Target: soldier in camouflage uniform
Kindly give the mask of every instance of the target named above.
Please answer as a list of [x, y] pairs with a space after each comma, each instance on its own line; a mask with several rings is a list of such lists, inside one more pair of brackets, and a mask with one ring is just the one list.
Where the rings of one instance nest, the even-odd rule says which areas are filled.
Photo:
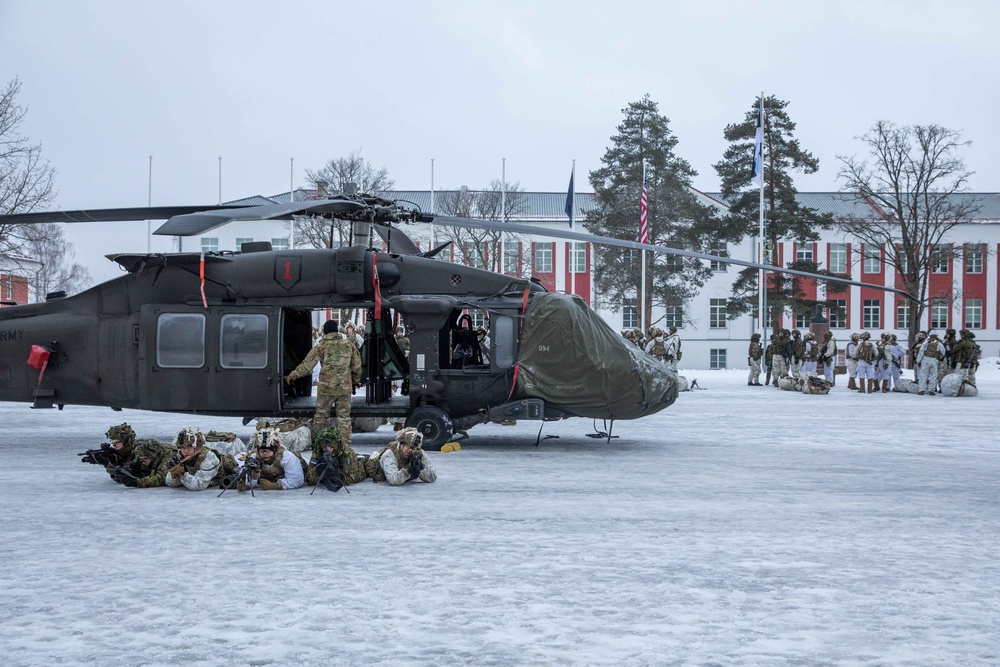
[[[329, 490], [336, 491], [344, 484], [350, 485], [360, 482], [367, 478], [365, 459], [359, 458], [352, 448], [343, 444], [338, 428], [336, 424], [329, 427], [316, 430], [312, 438], [312, 457], [306, 470], [306, 482], [314, 487], [321, 481]], [[326, 474], [327, 463], [324, 459], [326, 453], [332, 454], [335, 461], [335, 469], [328, 475]]]
[[133, 452], [133, 458], [124, 466], [115, 468], [111, 473], [112, 478], [117, 483], [134, 488], [147, 488], [164, 486], [168, 460], [176, 453], [176, 449], [171, 445], [148, 440], [137, 440]]
[[748, 350], [748, 360], [750, 367], [748, 378], [748, 386], [762, 386], [759, 381], [759, 377], [761, 372], [761, 358], [763, 354], [760, 342], [761, 337], [759, 333], [752, 334], [750, 344]]
[[109, 463], [106, 466], [106, 471], [110, 474], [117, 468], [126, 465], [133, 457], [133, 452], [135, 445], [136, 435], [132, 427], [126, 423], [108, 428], [106, 435], [111, 446], [107, 453]]
[[224, 474], [221, 460], [215, 451], [207, 447], [204, 434], [194, 427], [180, 430], [174, 440], [178, 451], [167, 463], [167, 471], [164, 482], [167, 487], [183, 487], [192, 491], [200, 491], [218, 483], [218, 479]]
[[285, 379], [289, 383], [309, 373], [317, 363], [321, 364], [314, 417], [314, 428], [321, 428], [328, 425], [331, 410], [336, 403], [336, 414], [342, 441], [346, 447], [350, 447], [351, 427], [351, 405], [350, 400], [354, 387], [360, 384], [362, 375], [362, 364], [357, 346], [338, 333], [338, 321], [329, 319], [324, 325], [324, 335], [320, 342], [310, 351], [302, 362]]
[[396, 439], [388, 446], [374, 453], [365, 463], [366, 470], [370, 478], [376, 482], [386, 481], [391, 485], [401, 485], [408, 481], [420, 480], [429, 483], [436, 481], [436, 471], [421, 447], [422, 435], [414, 428], [405, 428], [397, 434]]
[[237, 485], [238, 491], [245, 491], [249, 489], [270, 490], [289, 490], [301, 487], [305, 483], [303, 461], [296, 452], [286, 449], [282, 443], [280, 433], [277, 429], [265, 428], [255, 432], [252, 443], [253, 450], [248, 455], [248, 460], [255, 459], [255, 469], [249, 476], [249, 480], [245, 475], [239, 478]]
[[827, 382], [832, 386], [835, 384], [835, 367], [838, 349], [836, 341], [833, 337], [833, 333], [827, 330], [824, 334], [823, 341], [820, 345], [820, 357], [824, 365], [824, 375]]
[[791, 362], [789, 366], [788, 374], [794, 379], [799, 379], [801, 375], [803, 362], [805, 358], [805, 350], [806, 346], [798, 329], [793, 329], [791, 333], [792, 338], [790, 342], [791, 348]]
[[960, 340], [955, 345], [952, 351], [952, 359], [955, 364], [957, 371], [962, 373], [965, 380], [971, 385], [976, 386], [976, 370], [979, 365], [978, 357], [980, 352], [978, 346], [975, 342], [975, 334], [971, 331], [967, 329], [963, 329], [959, 332]]

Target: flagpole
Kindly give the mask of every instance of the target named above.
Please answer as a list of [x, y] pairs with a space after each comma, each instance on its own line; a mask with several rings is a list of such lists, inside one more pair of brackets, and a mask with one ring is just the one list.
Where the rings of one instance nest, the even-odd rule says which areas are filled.
[[[640, 315], [641, 336], [645, 336], [647, 331], [646, 313], [645, 306], [646, 282], [646, 252], [644, 248], [641, 252], [641, 293], [639, 301]], [[646, 172], [645, 161], [642, 159], [642, 186], [645, 190]], [[640, 220], [640, 243], [644, 242], [642, 238], [642, 220]]]
[[[760, 97], [758, 115], [758, 126], [755, 138], [755, 160], [760, 160], [758, 167], [759, 172], [756, 176], [759, 182], [759, 242], [760, 262], [764, 264], [765, 248], [764, 210], [764, 187], [762, 150], [764, 113], [763, 106], [764, 94], [762, 90]], [[762, 345], [767, 346], [767, 313], [766, 309], [767, 271], [762, 268], [759, 273], [759, 323], [762, 333]], [[772, 255], [771, 262], [775, 259]]]
[[[575, 241], [570, 241], [569, 265], [571, 282], [571, 294], [576, 294], [575, 283]], [[570, 212], [570, 227], [572, 228], [575, 221], [575, 159], [573, 159], [572, 164], [571, 176], [572, 192], [572, 204]]]

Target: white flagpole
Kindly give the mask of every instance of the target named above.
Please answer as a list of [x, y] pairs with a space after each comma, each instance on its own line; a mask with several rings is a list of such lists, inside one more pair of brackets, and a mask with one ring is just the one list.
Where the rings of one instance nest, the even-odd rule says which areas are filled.
[[[569, 265], [571, 284], [571, 294], [576, 294], [575, 283], [575, 242], [570, 240]], [[571, 201], [570, 220], [570, 227], [572, 230], [575, 220], [575, 158], [572, 162], [571, 180], [573, 183], [573, 189]]]
[[[641, 293], [638, 305], [640, 309], [640, 316], [641, 336], [645, 336], [647, 331], [647, 326], [645, 306], [646, 284], [646, 252], [644, 248], [641, 252]], [[642, 162], [642, 183], [645, 187], [646, 169], [644, 159]], [[641, 220], [640, 222], [640, 236], [641, 238]], [[640, 238], [640, 242], [643, 240]]]
[[[759, 242], [761, 263], [765, 263], [764, 258], [765, 231], [764, 226], [764, 184], [763, 143], [760, 152], [761, 157], [759, 187]], [[762, 332], [762, 345], [767, 346], [767, 317], [766, 306], [767, 272], [761, 268], [759, 278], [760, 283], [759, 292], [759, 322]], [[760, 105], [758, 118], [763, 132], [763, 104], [764, 94], [762, 90], [760, 100]], [[773, 262], [776, 249], [772, 248], [771, 264]]]

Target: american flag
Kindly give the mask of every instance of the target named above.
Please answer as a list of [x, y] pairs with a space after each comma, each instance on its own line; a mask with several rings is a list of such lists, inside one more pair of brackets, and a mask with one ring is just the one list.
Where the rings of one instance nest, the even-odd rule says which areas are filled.
[[643, 178], [642, 189], [640, 203], [640, 243], [649, 243], [648, 235], [647, 214], [648, 201], [645, 175], [644, 171]]

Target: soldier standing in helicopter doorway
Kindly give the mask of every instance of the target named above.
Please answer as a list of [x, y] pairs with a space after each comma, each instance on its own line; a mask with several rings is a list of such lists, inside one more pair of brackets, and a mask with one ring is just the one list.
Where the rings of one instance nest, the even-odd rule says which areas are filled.
[[321, 367], [317, 389], [316, 408], [314, 419], [314, 428], [319, 429], [328, 425], [331, 409], [336, 403], [336, 415], [343, 445], [349, 448], [351, 440], [351, 397], [354, 387], [360, 384], [362, 373], [361, 359], [356, 345], [338, 332], [339, 326], [337, 320], [329, 320], [324, 325], [323, 330], [324, 336], [295, 369], [285, 378], [286, 384], [306, 375], [319, 363]]

